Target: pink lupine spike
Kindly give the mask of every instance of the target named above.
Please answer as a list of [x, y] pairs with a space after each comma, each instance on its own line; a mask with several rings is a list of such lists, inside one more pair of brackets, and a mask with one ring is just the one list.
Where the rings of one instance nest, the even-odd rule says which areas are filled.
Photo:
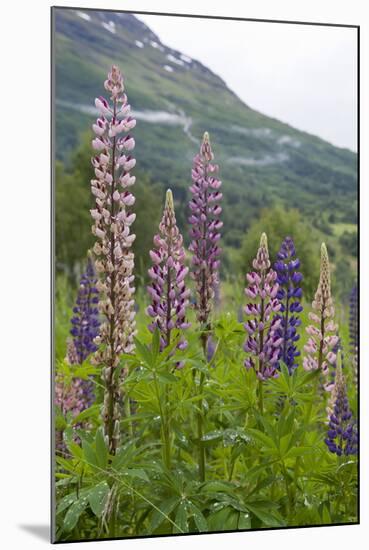
[[276, 281], [277, 275], [275, 271], [270, 268], [270, 264], [267, 240], [267, 235], [263, 233], [260, 240], [260, 245], [256, 257], [253, 261], [254, 272], [248, 273], [246, 277], [249, 285], [245, 290], [246, 297], [255, 300], [255, 304], [247, 304], [244, 311], [248, 315], [252, 317], [244, 326], [248, 334], [244, 347], [244, 352], [254, 354], [255, 361], [248, 356], [244, 363], [245, 367], [255, 369], [259, 381], [278, 376], [277, 364], [280, 351], [283, 341], [278, 335], [277, 329], [280, 325], [280, 320], [272, 315], [280, 310], [280, 304], [277, 298], [278, 285]]
[[[154, 266], [148, 272], [152, 282], [147, 289], [152, 301], [147, 310], [148, 315], [155, 320], [149, 324], [150, 332], [159, 329], [161, 337], [161, 350], [170, 344], [172, 331], [176, 328], [182, 330], [189, 326], [185, 319], [186, 311], [189, 301], [189, 294], [185, 286], [185, 277], [189, 269], [183, 265], [185, 257], [183, 246], [183, 240], [176, 223], [172, 191], [168, 190], [166, 194], [166, 200], [162, 219], [159, 225], [159, 234], [153, 238], [155, 249], [150, 251], [150, 256]], [[178, 349], [185, 349], [187, 342], [181, 337], [177, 345]]]
[[91, 190], [96, 199], [96, 206], [91, 212], [94, 223], [92, 232], [99, 239], [93, 250], [96, 257], [95, 267], [100, 276], [99, 287], [102, 291], [99, 303], [99, 309], [105, 319], [100, 328], [100, 334], [97, 341], [99, 348], [94, 357], [95, 364], [101, 365], [105, 390], [102, 413], [104, 426], [104, 434], [107, 439], [110, 453], [115, 453], [119, 443], [120, 407], [120, 381], [113, 373], [119, 364], [121, 354], [132, 352], [134, 346], [133, 339], [135, 332], [133, 288], [133, 275], [134, 257], [131, 247], [136, 235], [130, 233], [130, 227], [134, 220], [134, 215], [127, 209], [134, 204], [134, 196], [130, 193], [125, 193], [122, 182], [134, 184], [134, 179], [129, 172], [135, 163], [131, 156], [128, 161], [120, 162], [122, 148], [129, 151], [134, 148], [134, 139], [130, 136], [122, 137], [122, 134], [134, 126], [132, 117], [117, 120], [127, 102], [122, 75], [118, 67], [113, 65], [105, 83], [105, 89], [111, 94], [110, 101], [101, 96], [95, 100], [95, 105], [103, 116], [99, 117], [93, 127], [96, 137], [92, 142], [93, 148], [99, 152], [92, 160], [96, 178], [91, 181]]
[[304, 369], [308, 371], [320, 369], [324, 375], [327, 375], [329, 368], [329, 364], [334, 364], [336, 357], [332, 350], [337, 343], [337, 326], [334, 322], [334, 310], [331, 292], [330, 269], [328, 253], [325, 243], [321, 244], [321, 256], [319, 284], [312, 303], [312, 312], [308, 315], [312, 323], [305, 328], [310, 337], [307, 344], [304, 346], [305, 356], [303, 363]]

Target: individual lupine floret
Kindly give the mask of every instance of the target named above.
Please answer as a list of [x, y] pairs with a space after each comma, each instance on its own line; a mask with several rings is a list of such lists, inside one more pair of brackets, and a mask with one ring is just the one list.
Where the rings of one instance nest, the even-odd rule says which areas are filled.
[[[153, 265], [148, 272], [152, 282], [147, 288], [149, 294], [152, 301], [147, 309], [147, 313], [152, 319], [149, 328], [151, 332], [159, 328], [161, 351], [171, 343], [171, 336], [174, 329], [182, 330], [188, 328], [189, 324], [186, 320], [186, 309], [189, 303], [190, 290], [186, 288], [185, 279], [189, 269], [184, 265], [185, 259], [185, 253], [183, 245], [183, 238], [176, 224], [173, 197], [171, 190], [167, 190], [165, 206], [162, 219], [159, 225], [159, 233], [154, 238], [154, 250], [149, 251]], [[181, 336], [176, 347], [182, 350], [187, 347], [187, 341]]]
[[218, 165], [212, 163], [214, 157], [209, 139], [209, 134], [205, 131], [199, 153], [194, 157], [192, 172], [192, 185], [190, 189], [192, 196], [189, 205], [191, 212], [189, 219], [191, 226], [190, 232], [191, 242], [189, 249], [193, 252], [192, 262], [193, 268], [190, 276], [194, 279], [197, 297], [195, 306], [198, 320], [201, 324], [207, 326], [212, 308], [215, 291], [219, 283], [218, 278], [218, 272], [220, 264], [219, 258], [221, 250], [218, 244], [221, 237], [220, 230], [223, 224], [219, 217], [222, 211], [219, 203], [222, 198], [222, 194], [219, 190], [222, 182], [215, 177], [219, 169]]
[[277, 297], [279, 286], [277, 282], [277, 274], [271, 267], [266, 234], [262, 233], [257, 255], [252, 264], [255, 271], [248, 273], [247, 278], [248, 285], [245, 291], [246, 296], [252, 300], [244, 309], [246, 315], [251, 318], [244, 324], [248, 337], [244, 345], [244, 351], [249, 354], [244, 363], [246, 368], [254, 369], [259, 380], [263, 381], [269, 378], [278, 376], [278, 362], [283, 339], [278, 333], [282, 323], [281, 318], [274, 314], [280, 311], [281, 305]]
[[358, 438], [356, 422], [353, 420], [352, 413], [350, 409], [347, 395], [345, 379], [342, 372], [340, 354], [338, 354], [336, 370], [335, 382], [331, 392], [331, 397], [327, 408], [328, 416], [328, 430], [325, 442], [328, 447], [329, 451], [338, 455], [357, 455], [357, 450]]
[[330, 269], [328, 254], [326, 246], [323, 242], [321, 248], [320, 278], [317, 290], [312, 305], [312, 310], [309, 314], [309, 319], [313, 322], [305, 329], [309, 336], [308, 343], [303, 347], [306, 354], [303, 360], [303, 366], [306, 371], [320, 370], [326, 378], [329, 371], [329, 365], [335, 364], [336, 358], [336, 354], [332, 351], [338, 341], [337, 332], [338, 328], [334, 321], [334, 311], [333, 302], [331, 294]]
[[135, 321], [133, 275], [134, 255], [131, 249], [135, 236], [130, 230], [136, 215], [129, 210], [136, 200], [130, 190], [136, 179], [130, 173], [136, 162], [130, 154], [135, 144], [134, 139], [128, 133], [137, 123], [130, 115], [130, 109], [124, 89], [123, 77], [119, 69], [113, 66], [104, 84], [105, 88], [110, 94], [110, 102], [102, 96], [94, 101], [101, 114], [93, 126], [96, 136], [92, 143], [93, 147], [98, 153], [91, 161], [95, 170], [95, 177], [91, 182], [91, 188], [97, 206], [91, 212], [94, 223], [92, 231], [97, 238], [93, 250], [96, 257], [95, 266], [100, 278], [97, 285], [100, 294], [99, 309], [104, 317], [99, 336], [95, 341], [99, 348], [95, 355], [94, 362], [103, 366], [102, 375], [105, 386], [103, 412], [104, 432], [110, 452], [114, 454], [119, 442], [121, 398], [119, 378], [114, 373], [119, 364], [121, 354], [133, 352], [134, 347]]
[[99, 300], [97, 287], [96, 289], [97, 280], [92, 261], [90, 255], [88, 258], [86, 270], [81, 277], [76, 302], [73, 311], [73, 316], [71, 319], [72, 328], [70, 332], [73, 337], [74, 347], [76, 357], [71, 364], [82, 364], [89, 354], [98, 350], [94, 340], [98, 334], [100, 325], [97, 305]]
[[277, 282], [279, 286], [277, 297], [280, 302], [281, 306], [278, 316], [281, 320], [281, 324], [276, 333], [283, 339], [280, 356], [280, 360], [284, 362], [291, 374], [297, 366], [296, 358], [301, 354], [297, 349], [296, 344], [300, 337], [296, 330], [301, 324], [301, 320], [299, 316], [303, 308], [300, 302], [302, 295], [302, 289], [300, 285], [303, 278], [302, 274], [298, 270], [300, 266], [300, 262], [296, 255], [294, 243], [291, 237], [286, 237], [282, 244], [277, 256], [277, 260], [273, 266], [277, 274]]

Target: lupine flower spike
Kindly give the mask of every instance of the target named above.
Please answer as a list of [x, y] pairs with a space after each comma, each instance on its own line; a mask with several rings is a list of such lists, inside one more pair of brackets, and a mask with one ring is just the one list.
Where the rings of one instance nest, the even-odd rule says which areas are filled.
[[73, 316], [71, 320], [72, 326], [71, 333], [73, 340], [76, 357], [70, 364], [81, 364], [87, 358], [89, 354], [96, 351], [97, 347], [94, 341], [99, 332], [99, 328], [100, 324], [98, 316], [98, 291], [96, 287], [97, 281], [96, 275], [90, 255], [89, 254], [86, 271], [82, 275], [75, 305], [73, 309]]
[[352, 358], [353, 376], [354, 382], [357, 386], [358, 353], [358, 290], [356, 284], [352, 289], [350, 296], [350, 303], [349, 326], [350, 352]]
[[269, 258], [267, 235], [263, 233], [260, 240], [260, 245], [256, 257], [253, 261], [254, 271], [247, 274], [248, 285], [245, 291], [246, 296], [252, 300], [244, 309], [245, 313], [251, 318], [243, 325], [249, 334], [244, 345], [244, 351], [249, 354], [244, 363], [246, 368], [254, 369], [259, 380], [263, 381], [269, 378], [278, 376], [278, 361], [284, 339], [278, 334], [282, 323], [281, 317], [273, 314], [280, 312], [281, 305], [277, 297], [279, 288], [276, 271], [270, 268], [271, 264]]
[[219, 190], [221, 183], [215, 176], [219, 169], [218, 165], [212, 163], [214, 157], [209, 139], [209, 134], [205, 131], [199, 153], [195, 157], [193, 162], [192, 177], [193, 184], [190, 188], [192, 195], [189, 205], [191, 212], [189, 221], [191, 225], [190, 236], [192, 240], [189, 248], [193, 253], [192, 263], [193, 267], [191, 275], [194, 280], [197, 295], [195, 307], [197, 312], [197, 318], [200, 324], [208, 328], [209, 318], [216, 289], [218, 284], [218, 271], [220, 263], [219, 258], [221, 251], [218, 245], [221, 236], [219, 232], [223, 224], [219, 218], [222, 209], [218, 202], [222, 199], [222, 194]]
[[338, 352], [335, 381], [327, 409], [328, 415], [328, 430], [325, 442], [330, 452], [339, 455], [357, 455], [357, 450], [358, 439], [356, 422], [352, 419], [352, 413], [350, 409], [347, 396], [345, 379], [342, 372], [340, 353]]
[[[332, 351], [338, 341], [337, 331], [339, 327], [333, 322], [334, 314], [334, 308], [331, 294], [330, 269], [328, 254], [326, 246], [323, 242], [321, 248], [320, 278], [317, 290], [312, 305], [312, 310], [309, 314], [309, 318], [313, 322], [305, 329], [309, 336], [308, 343], [303, 347], [306, 354], [303, 360], [303, 366], [306, 371], [310, 371], [320, 369], [324, 376], [327, 377], [329, 370], [329, 365], [333, 365], [336, 360], [336, 354]], [[328, 382], [325, 389], [329, 389], [329, 384]]]
[[[166, 192], [166, 201], [162, 219], [159, 225], [159, 233], [154, 238], [154, 249], [149, 252], [153, 265], [148, 272], [152, 282], [147, 288], [149, 294], [152, 301], [147, 309], [147, 313], [152, 319], [149, 328], [152, 333], [158, 327], [160, 335], [160, 346], [161, 350], [170, 344], [173, 329], [183, 330], [190, 326], [186, 319], [186, 309], [189, 303], [190, 290], [186, 288], [185, 279], [189, 269], [184, 265], [185, 253], [183, 245], [183, 238], [176, 224], [173, 197], [171, 190]], [[176, 347], [182, 350], [187, 347], [187, 341], [181, 336]]]
[[280, 358], [288, 368], [290, 374], [292, 374], [297, 365], [296, 359], [300, 354], [296, 347], [296, 343], [301, 336], [297, 333], [297, 329], [301, 324], [301, 320], [299, 316], [303, 308], [300, 302], [302, 295], [302, 290], [300, 284], [303, 278], [301, 273], [298, 270], [300, 266], [300, 262], [296, 255], [295, 247], [292, 238], [286, 236], [277, 255], [277, 260], [274, 265], [274, 268], [277, 273], [277, 282], [279, 286], [277, 297], [281, 305], [279, 316], [281, 320], [281, 324], [276, 333], [283, 339], [281, 350]]
[[99, 336], [95, 341], [100, 347], [95, 356], [94, 362], [103, 366], [102, 374], [105, 390], [103, 411], [104, 433], [110, 452], [114, 454], [119, 443], [121, 396], [119, 378], [113, 374], [119, 363], [121, 353], [131, 353], [134, 347], [135, 323], [133, 275], [134, 257], [131, 247], [136, 236], [130, 232], [136, 215], [129, 210], [136, 200], [130, 190], [136, 179], [130, 173], [136, 162], [130, 154], [135, 144], [134, 139], [128, 133], [136, 124], [136, 120], [129, 115], [130, 109], [124, 89], [123, 77], [119, 69], [113, 66], [104, 84], [105, 88], [110, 94], [110, 102], [102, 96], [94, 101], [100, 115], [93, 127], [96, 136], [92, 143], [93, 147], [98, 153], [92, 160], [95, 171], [95, 177], [91, 182], [91, 189], [96, 201], [96, 206], [91, 212], [94, 223], [92, 231], [97, 238], [93, 251], [96, 257], [95, 267], [100, 277], [97, 287], [101, 295], [98, 308], [104, 317]]

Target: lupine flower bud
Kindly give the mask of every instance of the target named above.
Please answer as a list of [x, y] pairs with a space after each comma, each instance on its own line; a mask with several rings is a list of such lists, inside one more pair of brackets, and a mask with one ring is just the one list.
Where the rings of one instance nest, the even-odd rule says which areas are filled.
[[334, 385], [331, 391], [331, 397], [327, 408], [328, 416], [328, 428], [327, 435], [325, 442], [328, 447], [329, 451], [338, 455], [356, 455], [358, 439], [356, 422], [352, 419], [352, 413], [350, 409], [347, 396], [345, 380], [342, 371], [340, 355], [338, 353], [335, 381]]
[[193, 252], [191, 277], [194, 279], [197, 297], [195, 306], [198, 320], [201, 324], [207, 324], [211, 312], [215, 289], [218, 284], [218, 273], [220, 262], [219, 258], [221, 250], [218, 245], [220, 238], [220, 230], [223, 224], [219, 219], [222, 210], [218, 203], [223, 196], [218, 190], [221, 185], [220, 181], [214, 177], [218, 170], [218, 166], [211, 163], [214, 157], [209, 139], [209, 134], [205, 131], [199, 154], [195, 156], [193, 163], [192, 176], [193, 183], [190, 189], [192, 196], [189, 205], [191, 212], [189, 219], [191, 225], [190, 236], [192, 240], [189, 249]]
[[106, 90], [111, 93], [110, 102], [102, 97], [96, 99], [95, 104], [105, 118], [96, 121], [97, 136], [92, 143], [101, 153], [92, 159], [96, 178], [91, 181], [91, 190], [96, 199], [96, 205], [92, 215], [94, 223], [92, 231], [98, 239], [98, 245], [93, 247], [97, 258], [95, 265], [101, 280], [101, 294], [99, 308], [105, 319], [100, 328], [99, 341], [100, 346], [95, 355], [94, 362], [104, 366], [108, 375], [104, 377], [106, 404], [103, 409], [104, 433], [109, 442], [109, 451], [114, 454], [119, 440], [115, 421], [119, 420], [118, 413], [110, 414], [113, 408], [119, 410], [120, 397], [120, 382], [113, 372], [119, 364], [120, 354], [132, 352], [134, 346], [133, 339], [135, 334], [133, 273], [134, 257], [131, 247], [135, 237], [129, 230], [133, 220], [127, 208], [134, 204], [134, 196], [125, 190], [126, 182], [135, 183], [128, 170], [135, 165], [133, 159], [122, 154], [122, 150], [132, 150], [135, 143], [133, 137], [120, 135], [134, 126], [132, 117], [127, 117], [127, 98], [125, 94], [122, 74], [117, 67], [113, 66], [104, 85]]
[[255, 271], [248, 273], [246, 277], [248, 284], [245, 290], [246, 296], [252, 300], [243, 310], [250, 319], [243, 325], [248, 334], [243, 350], [249, 355], [244, 363], [246, 368], [253, 368], [261, 381], [269, 378], [278, 376], [278, 361], [283, 341], [278, 332], [282, 322], [279, 316], [273, 314], [280, 312], [281, 305], [277, 297], [279, 286], [277, 280], [277, 274], [270, 266], [267, 237], [263, 232], [260, 241], [260, 245], [256, 257], [253, 261], [253, 267]]
[[[189, 325], [186, 320], [186, 311], [189, 301], [189, 291], [185, 285], [185, 278], [189, 269], [184, 265], [185, 255], [182, 236], [179, 231], [176, 222], [172, 191], [168, 190], [166, 194], [166, 201], [162, 219], [159, 225], [159, 233], [154, 238], [155, 249], [150, 251], [150, 255], [153, 265], [148, 272], [152, 282], [147, 289], [152, 301], [147, 309], [147, 313], [152, 319], [149, 328], [152, 333], [157, 327], [160, 333], [160, 346], [161, 350], [170, 344], [172, 329], [186, 329]], [[181, 337], [177, 345], [179, 349], [185, 349], [187, 342]]]
[[332, 350], [337, 343], [338, 339], [337, 333], [338, 327], [333, 321], [334, 313], [333, 301], [331, 296], [330, 273], [330, 268], [328, 254], [326, 246], [323, 242], [321, 248], [321, 253], [320, 276], [318, 287], [312, 305], [312, 310], [309, 314], [309, 317], [312, 322], [305, 330], [309, 335], [308, 343], [304, 346], [305, 356], [303, 362], [304, 369], [308, 371], [320, 369], [323, 374], [327, 377], [329, 370], [329, 365], [335, 364], [336, 356]]
[[291, 374], [297, 366], [295, 358], [301, 355], [295, 344], [301, 336], [297, 333], [297, 328], [302, 324], [298, 314], [303, 310], [300, 300], [302, 296], [302, 292], [300, 284], [303, 278], [301, 273], [296, 270], [300, 267], [300, 262], [296, 257], [295, 247], [292, 238], [286, 236], [277, 255], [277, 260], [274, 265], [274, 268], [277, 273], [277, 282], [279, 285], [277, 297], [280, 302], [281, 306], [278, 316], [281, 320], [281, 324], [279, 329], [277, 329], [277, 334], [284, 340], [281, 349], [280, 359], [284, 362]]

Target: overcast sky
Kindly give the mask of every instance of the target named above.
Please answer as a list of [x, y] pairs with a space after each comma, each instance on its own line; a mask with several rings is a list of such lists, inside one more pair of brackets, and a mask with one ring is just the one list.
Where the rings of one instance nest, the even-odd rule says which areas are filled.
[[180, 18], [176, 17], [139, 15], [141, 19], [157, 34], [163, 43], [200, 61], [220, 76], [239, 97], [252, 108], [283, 121], [297, 128], [319, 136], [338, 146], [357, 150], [357, 123], [356, 119], [357, 99], [357, 60], [356, 29], [256, 22]]

